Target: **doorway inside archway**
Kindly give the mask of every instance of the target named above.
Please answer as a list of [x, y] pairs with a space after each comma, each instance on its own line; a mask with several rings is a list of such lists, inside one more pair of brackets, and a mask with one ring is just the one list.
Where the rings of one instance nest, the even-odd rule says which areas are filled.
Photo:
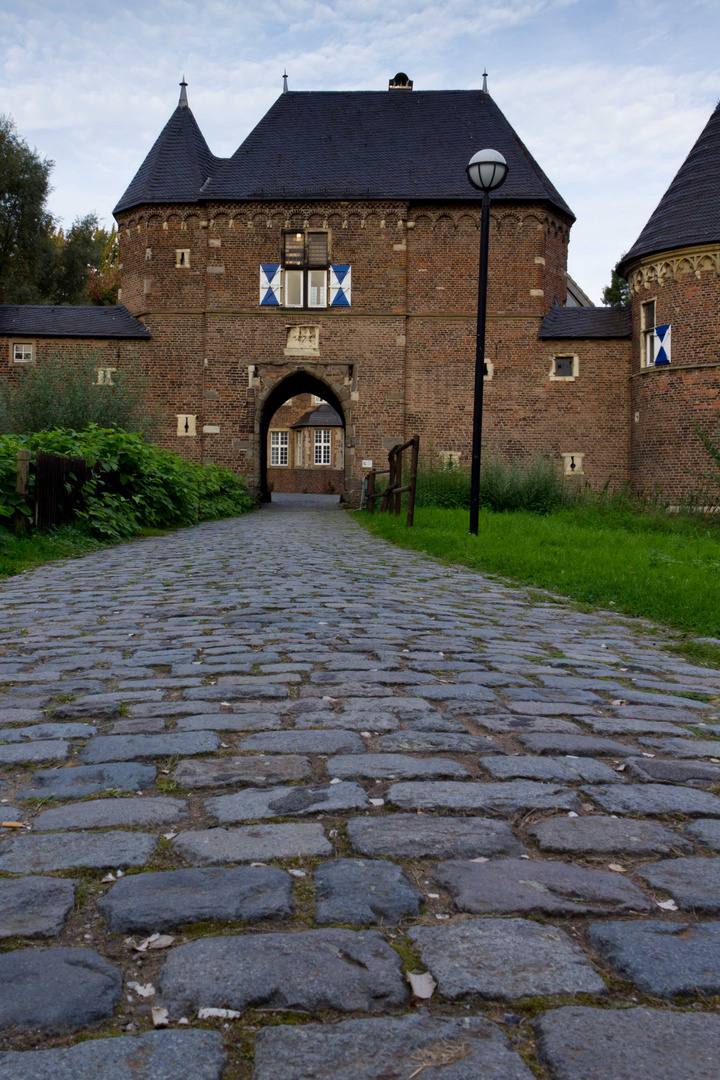
[[345, 421], [343, 408], [335, 393], [322, 380], [304, 371], [298, 371], [283, 379], [270, 393], [263, 406], [260, 427], [260, 493], [262, 501], [271, 501], [272, 491], [285, 492], [341, 495], [344, 488], [345, 458]]

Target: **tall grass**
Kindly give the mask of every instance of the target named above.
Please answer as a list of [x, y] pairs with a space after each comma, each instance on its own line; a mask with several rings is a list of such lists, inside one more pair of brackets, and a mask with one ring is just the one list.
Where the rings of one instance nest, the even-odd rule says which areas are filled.
[[[508, 464], [497, 458], [485, 459], [482, 464], [480, 483], [480, 505], [495, 511], [512, 511], [521, 509], [539, 513], [545, 513], [570, 504], [577, 498], [577, 487], [564, 482], [555, 464], [543, 458], [538, 458], [526, 465]], [[420, 460], [416, 493], [416, 505], [449, 509], [470, 508], [470, 470], [450, 462], [446, 464]]]

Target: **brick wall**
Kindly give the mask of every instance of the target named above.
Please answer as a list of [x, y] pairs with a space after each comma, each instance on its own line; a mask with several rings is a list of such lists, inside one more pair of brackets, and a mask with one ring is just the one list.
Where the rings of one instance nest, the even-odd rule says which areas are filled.
[[[640, 261], [629, 273], [633, 315], [633, 349], [631, 391], [631, 467], [634, 490], [660, 493], [676, 500], [690, 495], [705, 486], [712, 462], [697, 436], [695, 422], [720, 437], [720, 330], [717, 323], [720, 306], [719, 251], [707, 245], [691, 249], [671, 252]], [[647, 300], [655, 300], [656, 325], [672, 325], [671, 365], [646, 368], [642, 367], [641, 307]]]
[[[295, 394], [317, 388], [339, 407], [346, 424], [344, 490], [358, 494], [365, 459], [382, 465], [391, 445], [419, 432], [424, 452], [454, 450], [470, 461], [479, 231], [479, 207], [389, 203], [312, 205], [246, 204], [180, 208], [162, 207], [119, 215], [122, 302], [151, 328], [153, 341], [132, 343], [151, 377], [150, 397], [163, 416], [162, 443], [190, 457], [224, 463], [259, 483], [264, 402], [276, 401], [282, 381], [302, 371], [307, 384], [295, 388]], [[552, 348], [536, 338], [540, 323], [555, 297], [563, 299], [569, 223], [544, 206], [497, 206], [492, 212], [489, 281], [488, 357], [495, 371], [486, 385], [485, 450], [521, 460], [544, 454], [583, 451], [588, 478], [598, 482], [627, 476], [629, 346], [624, 342], [576, 342], [571, 348], [581, 355], [580, 379], [568, 386], [548, 380]], [[352, 265], [352, 308], [300, 311], [259, 306], [259, 264], [279, 261], [282, 230], [287, 227], [329, 229], [332, 262]], [[309, 325], [319, 327], [319, 349], [303, 356], [288, 354], [288, 326]], [[176, 413], [197, 415], [197, 436], [177, 438]], [[190, 251], [188, 267], [176, 268], [176, 250]], [[562, 342], [556, 352], [570, 352], [571, 343]]]

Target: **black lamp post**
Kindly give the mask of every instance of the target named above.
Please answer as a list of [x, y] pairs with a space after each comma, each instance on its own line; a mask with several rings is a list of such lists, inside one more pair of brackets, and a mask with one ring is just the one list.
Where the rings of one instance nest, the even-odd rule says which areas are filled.
[[484, 149], [473, 155], [466, 169], [471, 186], [483, 192], [482, 206], [478, 291], [474, 398], [470, 515], [470, 535], [478, 535], [482, 424], [484, 381], [489, 232], [490, 222], [490, 193], [501, 186], [508, 174], [508, 165], [502, 154], [492, 149]]

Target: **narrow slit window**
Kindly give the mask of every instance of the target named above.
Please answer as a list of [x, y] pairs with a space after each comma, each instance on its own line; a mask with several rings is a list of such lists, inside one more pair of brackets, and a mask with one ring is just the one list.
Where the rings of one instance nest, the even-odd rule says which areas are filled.
[[189, 268], [190, 264], [190, 249], [176, 249], [176, 268]]

